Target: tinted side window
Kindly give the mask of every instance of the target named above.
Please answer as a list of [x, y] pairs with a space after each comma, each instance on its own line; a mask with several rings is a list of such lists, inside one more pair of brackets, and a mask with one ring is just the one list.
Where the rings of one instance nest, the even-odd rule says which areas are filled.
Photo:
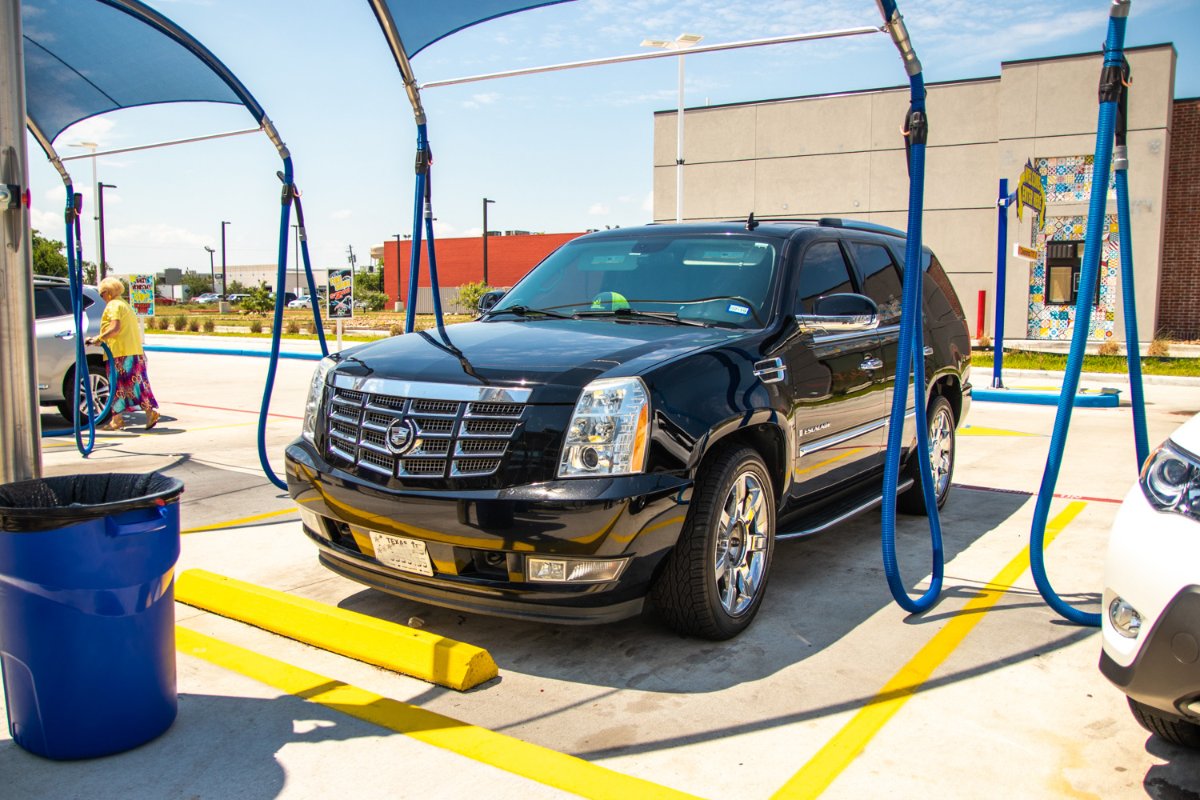
[[902, 301], [902, 284], [900, 275], [888, 250], [880, 245], [855, 242], [851, 242], [850, 247], [864, 283], [864, 294], [876, 302], [880, 312], [880, 323], [884, 325], [899, 323]]
[[62, 287], [35, 287], [34, 300], [35, 318], [40, 319], [68, 315], [69, 303], [69, 289]]
[[799, 286], [796, 301], [794, 305], [795, 313], [806, 314], [812, 313], [813, 303], [823, 295], [854, 292], [848, 267], [838, 243], [833, 241], [815, 243], [805, 252], [800, 272]]

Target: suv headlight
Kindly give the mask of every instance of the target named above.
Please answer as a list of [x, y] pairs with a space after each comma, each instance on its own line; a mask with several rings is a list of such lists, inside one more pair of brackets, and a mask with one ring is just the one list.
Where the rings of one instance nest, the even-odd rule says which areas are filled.
[[316, 421], [322, 404], [327, 374], [339, 363], [334, 357], [326, 357], [319, 362], [314, 372], [306, 402], [302, 433], [302, 437], [310, 442], [315, 442]]
[[632, 474], [644, 471], [648, 437], [648, 393], [641, 378], [598, 379], [585, 387], [577, 403], [566, 433], [558, 477], [568, 477]]
[[1140, 477], [1140, 485], [1149, 503], [1157, 510], [1176, 512], [1200, 521], [1200, 460], [1168, 441], [1155, 451], [1146, 462]]

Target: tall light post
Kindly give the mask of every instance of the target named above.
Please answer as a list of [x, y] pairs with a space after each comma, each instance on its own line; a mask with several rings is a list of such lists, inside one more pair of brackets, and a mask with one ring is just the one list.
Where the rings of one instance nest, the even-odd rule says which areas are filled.
[[204, 248], [208, 253], [210, 257], [210, 279], [211, 291], [215, 292], [215, 272], [214, 259], [215, 249], [206, 245]]
[[[676, 190], [676, 221], [681, 222], [683, 218], [683, 172], [684, 162], [683, 155], [684, 133], [684, 96], [685, 56], [681, 53], [678, 57], [678, 92], [677, 115]], [[682, 33], [673, 41], [645, 39], [640, 45], [646, 47], [656, 47], [668, 50], [685, 50], [694, 46], [704, 39], [702, 35]]]
[[222, 276], [221, 295], [228, 294], [227, 287], [227, 269], [226, 246], [226, 240], [225, 229], [227, 225], [232, 224], [228, 221], [221, 221], [221, 242], [222, 264]]
[[[98, 198], [99, 193], [97, 173], [97, 162], [95, 154], [99, 146], [96, 142], [87, 141], [72, 143], [68, 146], [88, 149], [91, 153], [90, 162], [91, 160], [92, 174], [93, 195], [94, 200]], [[94, 212], [93, 217], [96, 224], [96, 239], [99, 243], [100, 235], [100, 227], [99, 214]]]
[[103, 200], [105, 188], [119, 188], [115, 185], [101, 182], [97, 184], [98, 218], [99, 222], [98, 227], [99, 234], [98, 239], [98, 256], [99, 254], [98, 280], [102, 281], [106, 275], [106, 267], [104, 213], [104, 204]]
[[394, 307], [394, 311], [399, 311], [401, 299], [402, 276], [401, 261], [401, 252], [400, 245], [402, 236], [397, 232], [394, 236], [396, 241], [396, 272], [397, 290], [396, 299]]
[[485, 197], [482, 202], [482, 223], [483, 227], [482, 232], [482, 279], [484, 284], [488, 285], [489, 278], [488, 271], [488, 205], [497, 202]]

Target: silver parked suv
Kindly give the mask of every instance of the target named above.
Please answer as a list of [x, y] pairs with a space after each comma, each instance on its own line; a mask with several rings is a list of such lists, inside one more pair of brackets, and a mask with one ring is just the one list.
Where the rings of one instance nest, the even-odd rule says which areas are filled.
[[[75, 359], [75, 327], [72, 317], [69, 285], [67, 279], [42, 276], [34, 276], [34, 297], [39, 403], [44, 406], [55, 406], [64, 417], [71, 419], [72, 411], [69, 393], [74, 381]], [[87, 347], [86, 354], [92, 386], [93, 400], [98, 408], [105, 404], [110, 389], [107, 372], [101, 349], [97, 347]], [[99, 294], [93, 287], [85, 286], [83, 292], [84, 338], [98, 335], [104, 304]]]

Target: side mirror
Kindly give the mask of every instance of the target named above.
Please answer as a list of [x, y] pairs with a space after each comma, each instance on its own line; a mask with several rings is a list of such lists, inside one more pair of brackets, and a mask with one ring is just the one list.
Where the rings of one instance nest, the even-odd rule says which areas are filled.
[[504, 290], [492, 290], [482, 295], [479, 300], [477, 308], [480, 314], [486, 313], [498, 304], [505, 294]]
[[879, 312], [877, 304], [866, 296], [849, 293], [841, 293], [821, 297], [815, 302], [811, 314], [796, 315], [796, 320], [802, 332], [816, 335], [872, 331], [879, 327]]

